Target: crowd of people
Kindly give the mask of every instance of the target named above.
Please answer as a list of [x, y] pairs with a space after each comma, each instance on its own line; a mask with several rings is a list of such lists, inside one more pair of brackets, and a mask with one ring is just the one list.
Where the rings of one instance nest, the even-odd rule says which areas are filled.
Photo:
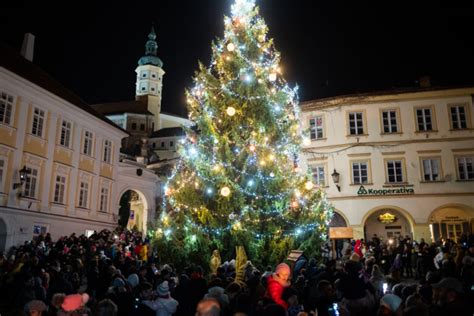
[[240, 316], [263, 315], [317, 315], [321, 316], [346, 315], [473, 315], [474, 253], [474, 236], [463, 235], [458, 243], [448, 240], [441, 240], [435, 243], [416, 242], [407, 237], [383, 242], [375, 235], [369, 243], [362, 240], [336, 242], [334, 257], [329, 246], [323, 247], [321, 260], [302, 256], [296, 261], [262, 269], [247, 262], [243, 276], [237, 278], [234, 261], [226, 262], [211, 274], [201, 267], [191, 263], [180, 272], [173, 265], [158, 261], [156, 254], [138, 232], [104, 230], [88, 237], [72, 235], [53, 241], [50, 235], [43, 235], [18, 247], [14, 247], [0, 256], [0, 315], [103, 316], [128, 315], [201, 315], [231, 315]]

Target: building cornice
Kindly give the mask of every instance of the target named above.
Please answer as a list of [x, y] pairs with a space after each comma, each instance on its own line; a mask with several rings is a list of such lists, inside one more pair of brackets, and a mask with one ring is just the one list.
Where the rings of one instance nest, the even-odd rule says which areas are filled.
[[436, 88], [414, 91], [388, 92], [379, 92], [356, 95], [346, 95], [327, 98], [314, 100], [310, 100], [299, 103], [302, 111], [306, 111], [317, 110], [329, 107], [334, 107], [348, 105], [367, 104], [385, 102], [408, 101], [423, 99], [427, 100], [431, 99], [451, 97], [466, 96], [474, 95], [474, 87], [466, 87], [462, 88]]

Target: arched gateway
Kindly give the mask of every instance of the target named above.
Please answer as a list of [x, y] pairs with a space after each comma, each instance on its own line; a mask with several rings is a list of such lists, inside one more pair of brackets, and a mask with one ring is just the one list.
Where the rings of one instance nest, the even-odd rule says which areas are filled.
[[403, 237], [408, 236], [413, 238], [413, 226], [412, 219], [407, 216], [402, 210], [390, 207], [386, 207], [368, 213], [363, 221], [364, 225], [364, 234], [366, 240], [371, 240], [375, 234], [383, 240], [396, 239], [401, 236]]

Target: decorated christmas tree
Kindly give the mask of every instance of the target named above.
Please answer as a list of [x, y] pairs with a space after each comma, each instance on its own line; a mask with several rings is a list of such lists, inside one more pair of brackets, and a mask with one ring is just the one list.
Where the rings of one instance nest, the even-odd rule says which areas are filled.
[[253, 0], [236, 0], [231, 9], [231, 17], [225, 17], [225, 36], [212, 44], [212, 61], [209, 67], [200, 64], [194, 80], [194, 87], [187, 92], [188, 112], [194, 126], [186, 130], [186, 138], [180, 146], [181, 158], [166, 185], [162, 212], [153, 235], [159, 253], [165, 261], [172, 261], [179, 264], [192, 262], [206, 265], [213, 250], [218, 248], [224, 260], [231, 260], [235, 255], [235, 246], [244, 246], [250, 260], [258, 264], [269, 264], [285, 258], [290, 250], [298, 248], [305, 251], [308, 256], [316, 255], [325, 236], [328, 223], [333, 214], [322, 190], [312, 182], [312, 174], [301, 171], [298, 165], [298, 157], [301, 143], [305, 137], [299, 126], [298, 105], [296, 89], [290, 88], [283, 78], [280, 66], [280, 55], [275, 49], [272, 40], [267, 38], [268, 29]]

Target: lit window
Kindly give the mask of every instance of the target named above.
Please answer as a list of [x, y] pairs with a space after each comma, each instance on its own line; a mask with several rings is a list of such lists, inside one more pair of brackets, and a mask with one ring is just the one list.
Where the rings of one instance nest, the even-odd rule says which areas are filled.
[[312, 117], [309, 121], [310, 127], [310, 136], [311, 140], [313, 140], [320, 139], [324, 137], [323, 128], [323, 121], [322, 116], [317, 116], [313, 118]]
[[361, 112], [351, 112], [347, 115], [349, 115], [349, 134], [352, 135], [360, 135], [364, 134], [363, 119], [363, 113]]
[[457, 157], [458, 175], [458, 179], [461, 180], [474, 180], [473, 157], [459, 157], [458, 159]]
[[66, 183], [66, 177], [58, 175], [57, 174], [56, 179], [54, 195], [54, 202], [57, 203], [64, 204], [65, 187]]
[[11, 125], [11, 119], [14, 100], [13, 96], [10, 95], [4, 92], [1, 92], [0, 97], [0, 123]]
[[43, 110], [36, 108], [34, 108], [34, 112], [32, 128], [32, 134], [39, 137], [42, 137], [43, 133], [44, 119], [45, 113]]

